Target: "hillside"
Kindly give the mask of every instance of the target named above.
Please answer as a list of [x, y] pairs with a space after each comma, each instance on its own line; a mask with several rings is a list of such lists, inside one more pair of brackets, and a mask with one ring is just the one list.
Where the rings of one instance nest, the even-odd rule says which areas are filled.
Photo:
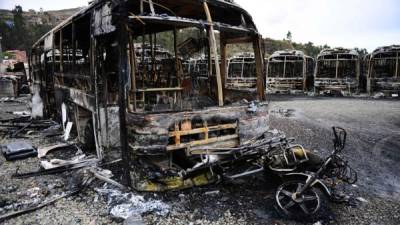
[[[16, 7], [13, 11], [9, 10], [0, 9], [0, 34], [3, 38], [2, 43], [3, 50], [18, 49], [23, 49], [28, 50], [33, 43], [53, 27], [73, 14], [82, 8], [76, 8], [60, 10], [46, 11], [33, 11], [35, 10], [24, 11], [20, 8]], [[308, 55], [315, 56], [324, 48], [329, 46], [315, 46], [310, 42], [305, 44], [290, 42], [287, 40], [276, 40], [268, 38], [265, 38], [265, 47], [266, 55], [269, 55], [278, 50], [289, 49], [295, 49], [304, 51]], [[242, 45], [231, 46], [228, 49], [228, 55], [230, 56], [236, 53], [241, 52], [251, 51], [252, 49], [251, 45], [241, 44]], [[168, 49], [172, 49], [172, 42], [170, 34], [163, 34], [158, 37], [159, 41], [159, 44], [163, 44]], [[181, 32], [178, 38], [182, 41], [191, 36], [197, 36], [196, 32], [189, 31], [191, 32]]]

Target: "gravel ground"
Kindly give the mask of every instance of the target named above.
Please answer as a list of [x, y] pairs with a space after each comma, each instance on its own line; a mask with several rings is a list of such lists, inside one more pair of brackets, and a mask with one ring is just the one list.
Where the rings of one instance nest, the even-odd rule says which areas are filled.
[[[324, 155], [332, 149], [332, 137], [331, 126], [340, 126], [348, 130], [348, 142], [344, 154], [352, 166], [359, 174], [359, 181], [356, 186], [349, 186], [348, 191], [354, 199], [346, 204], [328, 204], [321, 215], [300, 222], [287, 219], [278, 214], [274, 207], [274, 193], [276, 184], [261, 176], [236, 181], [230, 184], [221, 184], [176, 192], [157, 194], [151, 193], [143, 194], [145, 199], [160, 200], [170, 206], [169, 215], [158, 215], [154, 213], [145, 213], [139, 221], [131, 220], [124, 224], [217, 224], [312, 224], [318, 221], [322, 224], [400, 224], [400, 170], [396, 167], [400, 160], [400, 101], [341, 98], [319, 98], [274, 96], [270, 98], [271, 114], [271, 127], [284, 131], [290, 137], [295, 137], [297, 142]], [[76, 172], [14, 180], [11, 176], [19, 166], [21, 171], [33, 171], [38, 169], [39, 159], [33, 158], [8, 163], [0, 155], [0, 215], [15, 210], [29, 206], [67, 191], [79, 183], [80, 175]], [[123, 224], [122, 220], [113, 219], [110, 215], [106, 199], [95, 192], [94, 188], [102, 187], [102, 183], [96, 181], [87, 189], [75, 196], [63, 199], [52, 205], [22, 216], [7, 220], [5, 224]], [[26, 110], [25, 104], [9, 103], [0, 103], [0, 118], [13, 117], [7, 112]], [[44, 139], [34, 135], [28, 139], [35, 147], [55, 142], [55, 139]], [[4, 139], [0, 138], [0, 145], [14, 141], [8, 138]]]

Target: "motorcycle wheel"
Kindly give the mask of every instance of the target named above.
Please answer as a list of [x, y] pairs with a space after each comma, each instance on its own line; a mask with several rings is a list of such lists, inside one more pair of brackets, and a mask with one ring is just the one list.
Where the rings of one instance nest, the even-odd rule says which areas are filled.
[[321, 198], [316, 189], [312, 187], [309, 188], [305, 191], [301, 195], [297, 194], [306, 182], [298, 180], [293, 180], [284, 183], [278, 187], [275, 197], [279, 210], [289, 217], [300, 217], [313, 215], [320, 209]]

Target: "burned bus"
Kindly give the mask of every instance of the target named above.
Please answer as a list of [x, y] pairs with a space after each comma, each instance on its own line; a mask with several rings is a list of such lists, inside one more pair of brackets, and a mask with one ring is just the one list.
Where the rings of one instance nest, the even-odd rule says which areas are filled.
[[231, 57], [228, 61], [228, 67], [226, 77], [226, 88], [229, 89], [253, 89], [253, 91], [256, 87], [257, 81], [255, 63], [255, 58], [253, 53], [239, 53]]
[[[44, 115], [65, 122], [73, 123], [73, 130], [78, 140], [87, 146], [86, 149], [95, 151], [99, 160], [106, 161], [121, 157], [125, 174], [132, 187], [144, 191], [158, 191], [178, 189], [207, 184], [215, 181], [218, 177], [208, 163], [226, 159], [224, 155], [209, 151], [210, 148], [226, 148], [239, 146], [264, 133], [268, 128], [268, 106], [264, 103], [265, 93], [263, 70], [264, 66], [262, 46], [262, 39], [250, 15], [243, 9], [231, 1], [214, 0], [206, 1], [184, 0], [115, 1], [95, 0], [90, 5], [55, 27], [34, 44], [30, 56], [31, 73], [34, 88], [44, 103]], [[225, 84], [227, 45], [237, 43], [251, 43], [254, 50], [255, 74], [257, 79], [256, 92], [244, 101], [234, 100], [224, 88]], [[205, 86], [196, 86], [192, 84], [190, 71], [183, 69], [183, 62], [177, 47], [184, 37], [185, 29], [197, 29], [208, 42], [198, 47], [200, 51], [205, 48], [209, 53], [206, 62], [208, 74]], [[157, 59], [156, 54], [160, 38], [170, 41], [172, 47], [171, 54], [165, 54], [161, 59]], [[135, 43], [149, 44], [144, 49], [151, 49], [149, 54], [140, 52]], [[216, 30], [219, 34], [217, 43]]]
[[394, 46], [389, 46], [377, 48], [375, 51], [366, 57], [367, 72], [367, 92], [370, 94], [381, 92], [385, 94], [385, 96], [391, 96], [393, 95], [398, 96], [400, 93], [400, 68], [399, 64], [400, 58], [400, 45], [392, 45]]
[[342, 94], [349, 95], [359, 92], [360, 69], [361, 65], [360, 64], [361, 58], [356, 50], [352, 50], [340, 48], [336, 48], [334, 49], [323, 49], [317, 57], [316, 64], [314, 79], [314, 88], [316, 94], [327, 93], [338, 93]]
[[274, 52], [268, 59], [266, 72], [267, 90], [272, 92], [289, 91], [298, 91], [305, 92], [309, 87], [309, 80], [313, 80], [312, 79], [314, 67], [314, 59], [306, 55], [301, 51], [295, 50], [284, 50]]

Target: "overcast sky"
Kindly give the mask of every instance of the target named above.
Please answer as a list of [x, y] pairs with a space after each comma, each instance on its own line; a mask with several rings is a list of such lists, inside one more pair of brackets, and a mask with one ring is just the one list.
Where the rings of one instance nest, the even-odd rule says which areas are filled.
[[[366, 48], [370, 51], [382, 45], [400, 44], [400, 0], [277, 0], [237, 0], [235, 1], [248, 11], [253, 17], [258, 28], [264, 37], [270, 37], [276, 39], [281, 39], [285, 38], [288, 31], [292, 31], [293, 41], [304, 43], [310, 41], [319, 45], [327, 44], [334, 47], [345, 47], [349, 48], [358, 47]], [[49, 10], [78, 7], [87, 5], [87, 0], [64, 0], [60, 1], [48, 0], [0, 0], [0, 8], [12, 9], [17, 4], [21, 5], [24, 10], [33, 9], [37, 10], [42, 7], [45, 10]]]

